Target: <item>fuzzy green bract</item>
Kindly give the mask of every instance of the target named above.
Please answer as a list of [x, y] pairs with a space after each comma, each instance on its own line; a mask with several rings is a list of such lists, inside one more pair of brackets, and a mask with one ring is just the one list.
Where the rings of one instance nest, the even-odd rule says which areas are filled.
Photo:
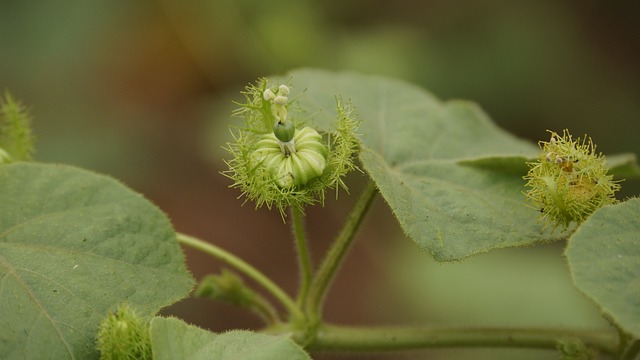
[[177, 243], [174, 230], [166, 216], [155, 206], [138, 194], [111, 178], [68, 166], [31, 163], [17, 163], [0, 166], [0, 284], [0, 359], [97, 359], [96, 336], [100, 320], [126, 300], [142, 316], [154, 315], [159, 309], [185, 297], [193, 286], [193, 281], [185, 266], [183, 254]]
[[179, 359], [184, 360], [206, 360], [210, 359], [223, 360], [234, 360], [238, 359], [247, 360], [311, 360], [307, 353], [285, 335], [273, 336], [238, 330], [217, 334], [189, 325], [178, 319], [157, 317], [151, 320], [151, 336], [154, 359], [159, 360]]
[[31, 161], [34, 150], [34, 137], [31, 130], [31, 118], [27, 110], [21, 103], [14, 99], [10, 92], [5, 92], [4, 98], [0, 99], [0, 164], [18, 161]]
[[640, 230], [640, 199], [636, 198], [614, 205], [606, 206], [598, 210], [582, 224], [570, 238], [566, 251], [566, 255], [575, 285], [600, 306], [603, 312], [625, 331], [637, 338], [640, 337]]
[[97, 337], [97, 347], [100, 352], [100, 360], [152, 360], [151, 345], [149, 334], [149, 327], [148, 320], [138, 315], [133, 308], [126, 304], [121, 304], [115, 311], [111, 312], [101, 321]]
[[560, 235], [544, 231], [536, 221], [538, 212], [525, 206], [522, 176], [527, 172], [525, 161], [535, 156], [537, 149], [534, 144], [518, 139], [497, 127], [475, 104], [463, 101], [442, 102], [421, 88], [404, 82], [383, 77], [344, 72], [338, 73], [316, 70], [297, 70], [275, 80], [290, 79], [298, 91], [305, 91], [298, 101], [300, 107], [317, 125], [318, 130], [328, 129], [333, 121], [334, 96], [339, 93], [348, 96], [363, 121], [360, 129], [362, 144], [360, 156], [364, 168], [373, 179], [406, 233], [422, 248], [430, 252], [437, 260], [456, 260], [495, 248], [533, 244], [538, 241], [556, 239]]

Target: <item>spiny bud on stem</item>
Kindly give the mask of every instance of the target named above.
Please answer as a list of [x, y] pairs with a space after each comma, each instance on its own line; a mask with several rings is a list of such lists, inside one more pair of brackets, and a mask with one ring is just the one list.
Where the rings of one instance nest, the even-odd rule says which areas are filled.
[[541, 152], [536, 161], [528, 163], [530, 168], [528, 173], [524, 178], [527, 182], [528, 189], [526, 194], [531, 204], [541, 212], [541, 220], [547, 225], [567, 229], [571, 223], [580, 224], [597, 209], [608, 204], [612, 204], [617, 201], [614, 196], [621, 186], [609, 175], [604, 155], [595, 152], [596, 148], [591, 139], [586, 137], [574, 141], [568, 131], [564, 130], [562, 137], [551, 130], [551, 139], [547, 142], [540, 141]]
[[132, 360], [137, 359], [148, 360], [152, 359], [151, 341], [149, 334], [149, 326], [148, 321], [137, 315], [135, 311], [125, 304], [119, 306], [116, 311], [110, 313], [104, 318], [100, 324], [97, 339], [97, 347], [100, 352], [100, 360]]
[[16, 161], [31, 161], [34, 150], [34, 138], [31, 128], [31, 118], [29, 112], [22, 105], [19, 101], [15, 100], [9, 92], [6, 92], [0, 100], [0, 164]]

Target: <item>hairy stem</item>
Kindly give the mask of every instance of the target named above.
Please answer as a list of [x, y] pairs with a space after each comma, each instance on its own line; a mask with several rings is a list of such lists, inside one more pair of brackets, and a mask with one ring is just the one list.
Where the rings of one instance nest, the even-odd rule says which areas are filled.
[[297, 302], [300, 306], [306, 299], [312, 279], [312, 268], [310, 255], [308, 247], [308, 243], [305, 232], [304, 223], [304, 215], [301, 209], [295, 206], [294, 205], [291, 209], [293, 221], [292, 224], [294, 236], [296, 241], [300, 273], [300, 287], [297, 299]]
[[220, 248], [202, 240], [182, 233], [176, 233], [178, 241], [180, 244], [199, 250], [212, 256], [232, 266], [259, 284], [278, 300], [279, 300], [293, 318], [302, 318], [303, 314], [291, 298], [284, 291], [261, 272], [252, 266], [236, 256]]
[[369, 180], [357, 201], [345, 224], [332, 245], [319, 267], [309, 290], [309, 296], [306, 305], [307, 314], [318, 321], [321, 317], [321, 314], [323, 302], [330, 284], [337, 272], [351, 244], [353, 239], [377, 192], [377, 188], [372, 180]]
[[616, 333], [611, 331], [595, 331], [548, 328], [486, 328], [464, 327], [380, 327], [376, 328], [358, 327], [349, 327], [330, 325], [321, 325], [313, 341], [307, 345], [308, 350], [325, 351], [353, 351], [357, 352], [378, 351], [390, 351], [418, 349], [458, 347], [489, 347], [512, 348], [556, 349], [559, 341], [579, 339], [588, 347], [605, 353], [614, 354], [618, 351], [618, 343], [619, 339]]

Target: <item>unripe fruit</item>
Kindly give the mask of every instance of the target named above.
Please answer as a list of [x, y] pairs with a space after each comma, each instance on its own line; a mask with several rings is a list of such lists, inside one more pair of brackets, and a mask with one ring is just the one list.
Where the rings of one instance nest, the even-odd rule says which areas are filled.
[[287, 154], [281, 148], [282, 142], [272, 133], [264, 135], [262, 139], [258, 141], [257, 148], [253, 154], [253, 160], [257, 166], [260, 166], [268, 170], [273, 177], [274, 181], [282, 188], [288, 188], [307, 184], [312, 179], [321, 176], [326, 166], [326, 159], [328, 155], [328, 151], [322, 140], [322, 136], [313, 129], [309, 127], [304, 128], [296, 131], [292, 139], [295, 146], [295, 151]]
[[273, 132], [277, 139], [283, 142], [288, 142], [292, 140], [294, 136], [295, 132], [295, 127], [291, 121], [287, 121], [283, 123], [280, 122], [276, 122], [273, 127]]

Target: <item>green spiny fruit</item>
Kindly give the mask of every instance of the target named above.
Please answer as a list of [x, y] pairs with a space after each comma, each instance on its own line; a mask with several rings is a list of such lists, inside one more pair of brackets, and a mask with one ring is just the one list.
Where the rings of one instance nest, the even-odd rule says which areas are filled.
[[598, 208], [616, 202], [615, 193], [620, 187], [618, 181], [614, 181], [612, 175], [608, 174], [608, 170], [604, 155], [596, 152], [596, 147], [590, 138], [585, 137], [581, 139], [573, 140], [567, 129], [561, 135], [550, 131], [551, 137], [548, 142], [539, 142], [541, 152], [536, 161], [528, 163], [530, 169], [525, 178], [528, 189], [526, 194], [531, 204], [541, 212], [541, 219], [546, 226], [561, 227], [566, 230], [571, 223], [580, 224]]
[[148, 321], [137, 315], [133, 309], [125, 304], [118, 307], [116, 311], [110, 313], [101, 321], [97, 337], [97, 347], [100, 352], [100, 360], [131, 360], [138, 359], [143, 360], [152, 359], [151, 341], [149, 334], [149, 326]]

